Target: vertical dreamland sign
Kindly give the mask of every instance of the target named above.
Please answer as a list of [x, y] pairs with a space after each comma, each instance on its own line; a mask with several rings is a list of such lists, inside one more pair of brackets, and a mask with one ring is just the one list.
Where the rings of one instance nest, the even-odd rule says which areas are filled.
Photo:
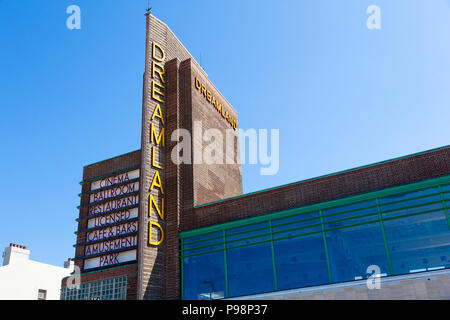
[[[141, 174], [139, 233], [138, 258], [138, 299], [166, 299], [165, 284], [166, 251], [168, 236], [170, 241], [176, 238], [174, 234], [166, 232], [166, 226], [176, 224], [176, 221], [169, 221], [167, 206], [174, 206], [173, 202], [168, 204], [168, 194], [166, 186], [166, 179], [168, 174], [173, 167], [167, 154], [167, 150], [172, 131], [177, 128], [177, 124], [173, 125], [173, 119], [169, 117], [173, 110], [167, 110], [169, 92], [177, 89], [178, 83], [168, 83], [168, 65], [175, 59], [181, 61], [191, 58], [191, 56], [166, 25], [151, 14], [146, 14], [146, 51], [143, 96], [141, 151]], [[177, 203], [177, 195], [170, 193], [170, 199]]]
[[83, 231], [85, 235], [84, 242], [76, 244], [83, 248], [82, 256], [76, 258], [84, 260], [84, 271], [114, 266], [137, 260], [138, 231], [139, 190], [140, 168], [115, 174], [90, 182], [90, 187], [87, 193], [88, 203], [79, 207], [86, 207], [87, 215], [83, 218], [87, 220], [86, 227]]
[[[227, 164], [221, 164], [211, 167], [200, 163], [196, 172], [192, 163], [176, 164], [171, 161], [171, 154], [178, 141], [172, 141], [172, 134], [176, 129], [183, 128], [191, 133], [196, 144], [202, 144], [202, 133], [195, 134], [193, 127], [194, 120], [204, 121], [205, 128], [219, 128], [225, 135], [225, 129], [237, 129], [237, 114], [208, 79], [206, 74], [168, 27], [154, 16], [146, 14], [146, 47], [142, 113], [141, 150], [84, 167], [83, 174], [80, 213], [75, 256], [76, 264], [84, 271], [103, 270], [110, 267], [137, 263], [137, 282], [137, 299], [180, 299], [180, 271], [179, 248], [180, 215], [186, 218], [196, 202], [204, 203], [242, 194], [240, 164], [232, 168]], [[194, 199], [194, 193], [197, 189], [202, 191], [195, 193], [202, 198]], [[108, 276], [100, 272], [98, 277]]]
[[[176, 129], [183, 128], [192, 133], [193, 114], [205, 123], [205, 128], [220, 128], [225, 135], [225, 129], [230, 129], [237, 136], [237, 114], [214, 87], [210, 83], [206, 74], [168, 27], [153, 15], [146, 14], [146, 44], [145, 67], [143, 86], [142, 126], [141, 135], [141, 167], [138, 245], [138, 299], [180, 299], [179, 232], [181, 210], [184, 214], [194, 205], [193, 195], [196, 181], [202, 183], [203, 191], [198, 193], [208, 193], [201, 200], [217, 200], [242, 193], [240, 164], [236, 164], [233, 168], [225, 164], [220, 164], [212, 168], [203, 163], [198, 173], [194, 172], [191, 164], [176, 164], [172, 162], [172, 154], [178, 142], [172, 140], [172, 134]], [[208, 186], [208, 180], [200, 173], [210, 171], [212, 175], [219, 174], [216, 180], [223, 181], [223, 192]], [[204, 93], [204, 98], [197, 100], [194, 111], [192, 99], [194, 93], [200, 96]], [[197, 77], [195, 82], [191, 68], [195, 70]]]
[[142, 114], [141, 165], [143, 176], [141, 183], [141, 193], [142, 201], [140, 207], [140, 231], [138, 259], [139, 263], [138, 278], [138, 299], [154, 299], [163, 298], [164, 294], [163, 289], [164, 285], [163, 280], [164, 252], [163, 248], [165, 223], [164, 193], [165, 189], [164, 183], [165, 179], [164, 169], [165, 165], [163, 149], [165, 145], [165, 102], [166, 96], [165, 66], [166, 56], [164, 32], [158, 33], [159, 39], [155, 40], [156, 33], [149, 29], [152, 25], [152, 17], [149, 13], [147, 17], [146, 58], [146, 64], [144, 78], [143, 110]]

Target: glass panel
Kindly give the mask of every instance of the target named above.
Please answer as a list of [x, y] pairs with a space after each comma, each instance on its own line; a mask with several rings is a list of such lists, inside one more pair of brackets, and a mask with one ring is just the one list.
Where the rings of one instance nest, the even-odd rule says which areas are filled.
[[[251, 237], [266, 234], [270, 232], [269, 230], [269, 226], [268, 222], [264, 222], [262, 223], [261, 223], [249, 225], [242, 227], [230, 229], [226, 230], [226, 238], [227, 242], [234, 240]], [[257, 229], [261, 229], [262, 230], [257, 230]]]
[[[316, 225], [318, 226], [307, 227], [309, 228], [303, 228], [295, 230], [288, 230], [281, 232], [275, 232], [274, 230], [273, 237], [274, 240], [281, 239], [288, 237], [292, 237], [300, 236], [305, 234], [307, 235], [310, 233], [321, 232], [321, 225]], [[295, 228], [295, 225], [292, 225], [291, 228]]]
[[335, 230], [326, 232], [327, 243], [333, 282], [339, 282], [362, 279], [371, 275], [367, 273], [368, 266], [376, 265], [381, 269], [381, 274], [385, 273], [388, 274], [388, 266], [382, 234], [380, 224], [378, 223], [372, 223], [354, 227]]
[[[120, 277], [122, 278], [106, 279], [101, 281], [91, 282], [85, 283], [80, 286], [80, 289], [64, 289], [65, 295], [65, 300], [126, 300], [126, 288], [127, 286], [126, 277]], [[116, 289], [113, 291], [113, 284]], [[118, 291], [120, 288], [120, 292]]]
[[431, 194], [438, 193], [439, 191], [438, 187], [434, 187], [428, 189], [416, 191], [413, 192], [400, 194], [382, 198], [379, 199], [379, 203], [382, 204], [395, 201], [403, 200], [416, 197], [423, 196]]
[[273, 263], [270, 243], [256, 245], [227, 250], [228, 279], [229, 281], [229, 293], [231, 297], [274, 291], [275, 289], [274, 282]]
[[369, 201], [361, 202], [338, 207], [331, 208], [323, 210], [322, 213], [324, 216], [333, 214], [337, 214], [345, 211], [354, 210], [367, 207], [376, 206], [376, 202], [375, 200], [371, 200]]
[[383, 219], [391, 218], [405, 215], [418, 213], [419, 214], [426, 211], [437, 210], [443, 209], [442, 208], [442, 202], [438, 202], [438, 203], [431, 204], [405, 209], [401, 209], [385, 213], [382, 214]]
[[[321, 232], [320, 217], [320, 212], [312, 212], [306, 214], [280, 219], [272, 221], [272, 226], [273, 238], [277, 239], [297, 236], [310, 233], [317, 232]], [[298, 230], [291, 230], [296, 229]]]
[[436, 201], [440, 201], [441, 199], [440, 194], [432, 196], [417, 199], [402, 201], [402, 202], [384, 205], [380, 205], [380, 209], [382, 212], [385, 211], [412, 206], [414, 206], [427, 203]]
[[[211, 251], [222, 250], [224, 249], [224, 247], [223, 243], [218, 245], [212, 246], [206, 246], [202, 248], [187, 250], [186, 249], [183, 253], [184, 256], [187, 256], [197, 254], [205, 254], [211, 252]], [[202, 243], [198, 243], [197, 246], [198, 247], [202, 246]]]
[[196, 256], [187, 258], [184, 259], [183, 274], [184, 299], [189, 300], [208, 300], [224, 298], [225, 294], [225, 271], [224, 252], [218, 252], [205, 255]]
[[[319, 219], [320, 215], [318, 211], [314, 211], [316, 212], [305, 213], [280, 219], [272, 220], [272, 227], [274, 227], [282, 224], [291, 223], [298, 221], [308, 219], [315, 218]], [[310, 220], [309, 224], [319, 223], [314, 219]]]
[[450, 234], [448, 225], [443, 211], [436, 212], [386, 221], [384, 223], [386, 234], [394, 271], [395, 274], [402, 274], [428, 270], [428, 268], [449, 267], [450, 251]]
[[279, 290], [289, 289], [324, 284], [329, 283], [329, 279], [323, 240], [322, 233], [287, 240], [275, 241], [274, 246], [278, 286]]
[[183, 243], [184, 250], [188, 250], [188, 249], [200, 247], [208, 245], [214, 245], [223, 243], [223, 236], [222, 232], [219, 236], [212, 239], [209, 238], [204, 240], [198, 240], [194, 242], [192, 241], [189, 243]]
[[[362, 209], [345, 213], [342, 213], [333, 215], [325, 216], [323, 218], [324, 222], [334, 221], [337, 220], [351, 218], [367, 215], [373, 215], [378, 214], [378, 210], [376, 206], [374, 206], [374, 207]], [[326, 213], [324, 210], [324, 216]]]
[[264, 222], [262, 223], [254, 224], [232, 229], [226, 230], [226, 236], [227, 248], [238, 247], [236, 246], [246, 245], [259, 242], [264, 241], [270, 240], [270, 231], [268, 222]]
[[320, 225], [320, 218], [310, 219], [304, 221], [299, 219], [296, 217], [298, 219], [292, 221], [291, 220], [289, 224], [273, 225], [272, 226], [272, 230], [273, 232], [277, 232], [285, 230], [287, 230], [314, 225]]
[[441, 190], [444, 191], [450, 191], [450, 184], [448, 185], [441, 186]]
[[189, 238], [185, 238], [183, 241], [183, 243], [185, 246], [192, 242], [200, 241], [201, 240], [205, 240], [213, 238], [222, 237], [222, 231], [218, 231], [220, 232], [215, 232], [201, 235]]
[[446, 193], [443, 193], [444, 200], [445, 199], [447, 199], [445, 200], [450, 199], [450, 192]]
[[47, 292], [46, 290], [40, 289], [38, 291], [38, 300], [46, 300]]
[[351, 225], [353, 225], [363, 223], [377, 222], [379, 220], [378, 215], [379, 214], [374, 214], [369, 216], [360, 218], [351, 218], [347, 220], [342, 221], [338, 221], [332, 222], [325, 224], [325, 228], [326, 230], [331, 229], [347, 227]]
[[270, 241], [271, 240], [270, 235], [261, 236], [254, 238], [240, 240], [236, 241], [228, 242], [228, 239], [227, 242], [227, 248], [233, 248], [241, 246], [254, 244], [257, 243], [266, 241]]

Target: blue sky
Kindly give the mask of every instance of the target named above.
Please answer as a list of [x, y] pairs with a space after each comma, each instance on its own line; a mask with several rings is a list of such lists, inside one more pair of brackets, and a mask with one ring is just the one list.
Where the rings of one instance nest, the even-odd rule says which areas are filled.
[[[280, 128], [280, 170], [276, 176], [259, 176], [259, 167], [244, 165], [243, 170], [243, 186], [246, 193], [447, 145], [450, 137], [450, 0], [417, 1], [403, 0], [319, 0], [311, 1], [215, 0], [152, 0], [153, 13], [167, 24], [202, 65], [212, 81], [238, 112], [240, 128]], [[32, 251], [32, 259], [58, 265], [74, 254], [77, 209], [83, 166], [140, 148], [140, 127], [145, 38], [145, 8], [148, 1], [104, 0], [0, 0], [0, 116], [2, 182], [0, 189], [2, 208], [0, 247], [13, 242], [28, 246]], [[66, 8], [73, 3], [81, 7], [81, 30], [68, 30]], [[374, 3], [381, 8], [381, 30], [368, 30], [366, 8]]]

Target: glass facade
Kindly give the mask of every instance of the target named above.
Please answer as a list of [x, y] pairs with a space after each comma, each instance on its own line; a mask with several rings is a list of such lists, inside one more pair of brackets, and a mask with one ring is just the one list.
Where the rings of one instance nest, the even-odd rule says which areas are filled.
[[275, 290], [272, 258], [271, 245], [268, 243], [257, 244], [250, 246], [245, 246], [228, 250], [227, 250], [229, 295], [236, 296], [271, 291]]
[[440, 178], [304, 207], [181, 233], [182, 285], [182, 299], [217, 299], [334, 283], [366, 279], [373, 275], [374, 266], [384, 276], [396, 275], [450, 268], [450, 176]]
[[126, 275], [122, 277], [112, 278], [94, 282], [89, 282], [81, 284], [79, 289], [75, 288], [70, 289], [66, 288], [61, 288], [61, 300], [126, 300], [127, 279]]

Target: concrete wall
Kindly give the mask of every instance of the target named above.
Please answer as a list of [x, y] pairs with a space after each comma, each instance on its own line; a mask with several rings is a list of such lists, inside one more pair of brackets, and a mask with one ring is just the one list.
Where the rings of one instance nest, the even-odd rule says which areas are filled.
[[446, 300], [450, 299], [450, 270], [443, 270], [441, 271], [436, 271], [382, 278], [380, 280], [380, 289], [368, 289], [366, 280], [356, 281], [345, 283], [298, 289], [282, 291], [264, 294], [234, 298], [229, 300], [252, 300], [256, 299], [267, 300], [380, 300], [416, 300], [439, 299]]
[[4, 266], [0, 267], [0, 300], [37, 300], [39, 288], [47, 291], [46, 300], [60, 300], [61, 282], [63, 278], [69, 276], [73, 269], [73, 264], [68, 268], [59, 267], [34, 261], [29, 259], [30, 251], [25, 249], [10, 247], [5, 249]]

